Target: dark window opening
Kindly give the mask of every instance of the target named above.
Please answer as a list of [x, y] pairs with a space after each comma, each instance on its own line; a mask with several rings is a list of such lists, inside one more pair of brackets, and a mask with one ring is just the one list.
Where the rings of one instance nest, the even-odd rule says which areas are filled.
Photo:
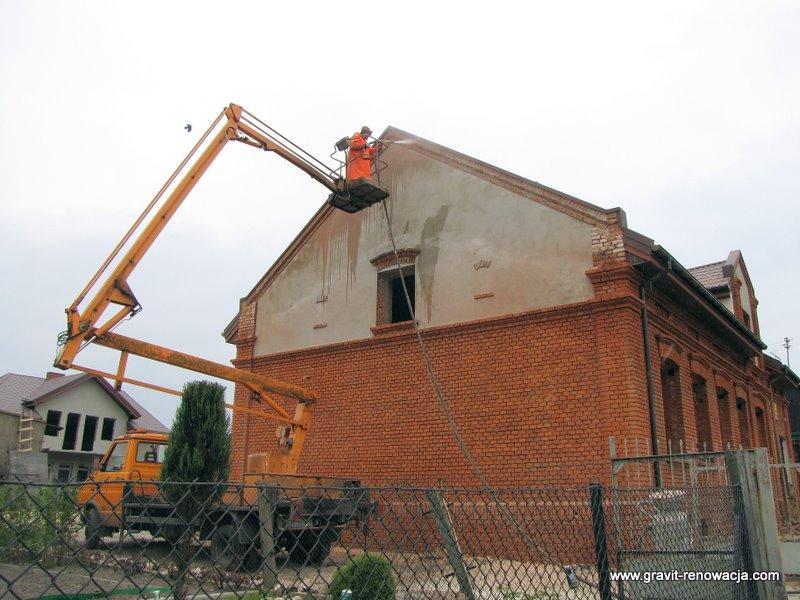
[[704, 452], [713, 450], [711, 420], [706, 380], [698, 375], [692, 374], [692, 388], [695, 404], [695, 413], [698, 451]]
[[719, 416], [720, 430], [723, 448], [728, 449], [732, 448], [733, 442], [732, 427], [730, 409], [730, 400], [728, 392], [723, 388], [717, 388], [718, 416]]
[[90, 469], [88, 466], [82, 465], [78, 465], [76, 472], [76, 481], [81, 482], [85, 481], [88, 477]]
[[661, 373], [661, 380], [665, 429], [667, 444], [667, 452], [671, 454], [679, 452], [685, 440], [684, 429], [684, 418], [680, 384], [679, 367], [672, 361], [667, 358], [662, 366]]
[[98, 421], [98, 416], [85, 416], [81, 447], [81, 451], [90, 452], [93, 450], [95, 440]]
[[743, 448], [752, 448], [752, 439], [751, 439], [749, 423], [747, 413], [747, 405], [745, 400], [741, 398], [737, 398], [736, 409], [737, 407], [741, 444]]
[[60, 464], [57, 470], [56, 481], [59, 483], [69, 483], [71, 476], [71, 465], [67, 464]]
[[61, 429], [60, 424], [61, 415], [62, 415], [61, 411], [53, 410], [48, 410], [46, 420], [44, 435], [56, 437]]
[[[398, 276], [391, 280], [391, 323], [398, 323], [412, 320], [412, 314], [407, 301], [403, 287], [403, 281], [404, 279], [411, 303], [411, 308], [415, 313], [415, 278], [412, 270], [412, 273], [404, 276], [402, 279]], [[407, 268], [404, 272], [408, 272]]]
[[744, 324], [745, 324], [748, 329], [752, 330], [751, 318], [749, 314], [745, 311], [743, 311]]
[[101, 440], [109, 441], [113, 440], [114, 434], [115, 423], [115, 419], [106, 417], [103, 420], [101, 435]]
[[67, 418], [62, 449], [67, 450], [74, 450], [76, 445], [77, 431], [80, 415], [76, 413], [68, 413]]

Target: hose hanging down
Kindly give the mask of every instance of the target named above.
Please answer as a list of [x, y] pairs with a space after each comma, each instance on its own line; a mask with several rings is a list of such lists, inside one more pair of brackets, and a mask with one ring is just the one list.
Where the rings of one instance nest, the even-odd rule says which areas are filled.
[[[419, 324], [416, 319], [414, 308], [406, 283], [386, 203], [384, 200], [382, 204], [388, 232], [405, 299], [414, 329], [415, 334], [423, 359], [428, 377], [436, 395], [437, 400], [460, 450], [480, 484], [488, 493], [499, 509], [521, 535], [526, 545], [538, 553], [544, 561], [565, 569], [564, 565], [553, 557], [543, 548], [532, 539], [519, 523], [491, 486], [467, 445], [454, 418], [450, 405], [443, 393], [440, 383], [436, 375], [425, 343], [421, 335]], [[589, 580], [574, 572], [574, 577], [579, 581], [589, 586], [599, 589], [599, 584]], [[625, 598], [612, 591], [612, 595], [618, 598]]]

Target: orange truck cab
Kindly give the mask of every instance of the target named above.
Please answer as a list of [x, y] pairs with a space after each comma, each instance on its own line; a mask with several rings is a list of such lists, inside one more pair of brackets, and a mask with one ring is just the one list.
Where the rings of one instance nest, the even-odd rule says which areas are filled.
[[77, 500], [87, 525], [87, 545], [96, 546], [101, 534], [111, 533], [123, 526], [123, 503], [126, 482], [158, 480], [169, 434], [152, 432], [144, 430], [135, 430], [114, 440], [101, 460], [96, 470], [78, 489]]

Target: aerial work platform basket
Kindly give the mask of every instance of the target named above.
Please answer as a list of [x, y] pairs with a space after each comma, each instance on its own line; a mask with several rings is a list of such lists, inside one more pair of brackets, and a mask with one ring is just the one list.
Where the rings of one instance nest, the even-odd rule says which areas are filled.
[[337, 191], [331, 193], [328, 197], [328, 203], [336, 208], [349, 213], [354, 213], [368, 207], [385, 199], [389, 196], [389, 192], [382, 188], [369, 178], [359, 178], [359, 179], [348, 181], [340, 178], [337, 182]]

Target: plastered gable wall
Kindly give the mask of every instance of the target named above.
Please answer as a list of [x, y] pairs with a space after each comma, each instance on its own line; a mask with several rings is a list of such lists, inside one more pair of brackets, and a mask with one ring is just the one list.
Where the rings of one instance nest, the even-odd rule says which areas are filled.
[[740, 290], [740, 299], [743, 310], [753, 319], [754, 312], [751, 300], [750, 292], [744, 272], [739, 263], [737, 261], [734, 271], [734, 277], [739, 279], [742, 283]]
[[[52, 397], [36, 407], [37, 411], [45, 418], [49, 410], [58, 410], [62, 412], [60, 424], [62, 428], [56, 436], [43, 436], [43, 449], [49, 449], [55, 451], [62, 451], [63, 441], [67, 420], [68, 413], [77, 413], [81, 415], [78, 425], [75, 450], [67, 451], [87, 455], [105, 453], [111, 442], [100, 439], [102, 428], [103, 418], [108, 417], [116, 419], [114, 430], [114, 437], [121, 435], [127, 430], [128, 416], [122, 408], [104, 392], [96, 382], [89, 380], [79, 385]], [[98, 421], [93, 450], [89, 452], [81, 452], [81, 445], [86, 415], [98, 417]]]
[[[592, 267], [591, 226], [567, 215], [402, 146], [394, 145], [381, 156], [390, 166], [381, 173], [381, 183], [391, 193], [387, 206], [399, 248], [419, 250], [416, 266], [416, 313], [422, 327], [443, 325], [582, 301], [593, 297], [593, 287], [585, 272]], [[369, 260], [391, 250], [381, 204], [352, 215], [335, 210], [323, 221], [257, 301], [255, 356], [371, 337], [370, 327], [376, 324], [377, 269]], [[489, 268], [475, 268], [482, 260]], [[476, 300], [475, 295], [495, 295]]]

